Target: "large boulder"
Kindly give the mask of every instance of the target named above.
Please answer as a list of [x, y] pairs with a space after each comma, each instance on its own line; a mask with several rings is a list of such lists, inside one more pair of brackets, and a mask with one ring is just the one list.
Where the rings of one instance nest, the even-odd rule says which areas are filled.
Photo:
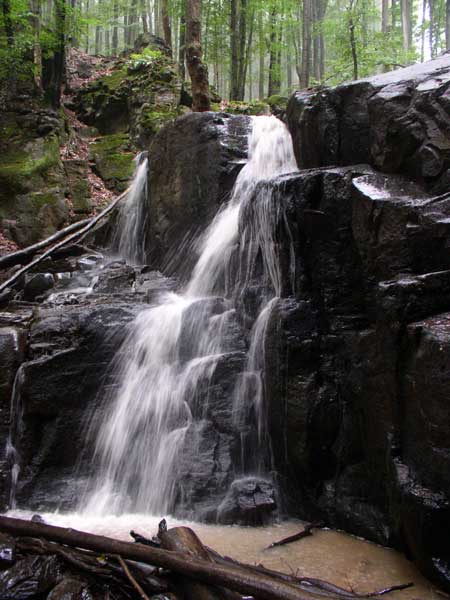
[[157, 264], [164, 264], [170, 249], [178, 254], [178, 259], [186, 260], [185, 251], [192, 240], [192, 234], [198, 233], [198, 228], [206, 225], [217, 211], [219, 206], [228, 198], [238, 173], [247, 156], [247, 139], [251, 118], [246, 116], [231, 116], [225, 113], [193, 113], [179, 118], [165, 127], [153, 140], [149, 149], [149, 175], [150, 203], [149, 220], [151, 245], [150, 250], [151, 259]]
[[332, 88], [297, 92], [291, 97], [287, 111], [287, 119], [293, 138], [297, 160], [300, 167], [305, 168], [332, 165], [347, 165], [366, 162], [385, 172], [406, 174], [425, 183], [438, 192], [447, 190], [450, 180], [450, 142], [448, 134], [450, 127], [450, 53], [425, 63]]
[[324, 518], [333, 525], [382, 543], [405, 548], [427, 574], [449, 588], [448, 545], [450, 482], [448, 478], [448, 442], [450, 435], [447, 400], [450, 389], [450, 379], [447, 365], [450, 267], [448, 253], [450, 197], [434, 197], [396, 176], [375, 175], [368, 166], [343, 168], [307, 170], [272, 182], [272, 192], [281, 206], [279, 237], [286, 253], [295, 253], [282, 276], [295, 282], [276, 306], [266, 345], [266, 378], [273, 451], [290, 511], [306, 519]]

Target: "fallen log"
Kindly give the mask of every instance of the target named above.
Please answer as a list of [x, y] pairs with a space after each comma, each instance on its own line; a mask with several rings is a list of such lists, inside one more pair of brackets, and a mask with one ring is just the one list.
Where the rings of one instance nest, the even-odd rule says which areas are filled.
[[65, 237], [71, 233], [80, 229], [90, 222], [92, 218], [88, 218], [72, 224], [67, 227], [60, 230], [43, 240], [27, 247], [0, 257], [0, 271], [20, 264], [26, 264], [40, 251]]
[[[161, 540], [161, 547], [166, 550], [175, 551], [190, 555], [213, 564], [214, 560], [208, 550], [202, 543], [194, 531], [186, 527], [175, 527], [162, 532], [159, 536]], [[180, 581], [186, 600], [241, 600], [241, 595], [222, 588], [208, 586], [184, 577]]]
[[46, 258], [50, 257], [54, 252], [69, 243], [85, 235], [103, 218], [113, 210], [120, 200], [122, 200], [129, 192], [131, 188], [130, 187], [111, 202], [104, 210], [94, 217], [84, 226], [68, 237], [59, 242], [21, 269], [20, 269], [9, 279], [0, 285], [0, 293], [11, 286], [17, 281], [27, 272]]
[[288, 544], [302, 539], [308, 537], [312, 535], [312, 530], [314, 529], [323, 527], [325, 525], [321, 522], [317, 523], [312, 523], [305, 526], [303, 530], [296, 534], [287, 537], [275, 542], [271, 543], [266, 549], [266, 550]]
[[19, 536], [25, 536], [42, 538], [70, 546], [94, 551], [112, 555], [121, 555], [122, 558], [144, 562], [168, 569], [177, 574], [211, 585], [225, 587], [245, 595], [253, 596], [262, 600], [307, 600], [320, 599], [319, 595], [305, 592], [286, 582], [277, 580], [265, 574], [257, 574], [248, 569], [232, 565], [221, 565], [178, 552], [149, 547], [133, 542], [124, 542], [105, 537], [39, 523], [1, 516], [0, 521], [0, 531]]

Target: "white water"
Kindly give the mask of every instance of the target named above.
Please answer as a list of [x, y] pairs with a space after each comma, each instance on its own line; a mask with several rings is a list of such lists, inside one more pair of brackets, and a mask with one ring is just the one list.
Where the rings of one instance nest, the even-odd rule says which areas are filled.
[[148, 161], [147, 154], [143, 152], [138, 154], [135, 160], [135, 171], [132, 186], [130, 191], [122, 202], [119, 207], [119, 214], [114, 237], [112, 241], [112, 251], [116, 253], [122, 258], [132, 265], [140, 265], [145, 263], [145, 238], [147, 191]]
[[[195, 403], [198, 388], [209, 384], [218, 362], [228, 351], [225, 333], [228, 320], [234, 316], [235, 304], [245, 289], [253, 273], [258, 252], [262, 254], [265, 290], [260, 299], [259, 314], [253, 326], [246, 365], [230, 401], [244, 429], [247, 414], [254, 413], [258, 430], [258, 448], [253, 448], [252, 453], [258, 460], [249, 461], [244, 450], [240, 470], [245, 474], [263, 474], [268, 462], [263, 459], [267, 452], [266, 408], [264, 404], [264, 344], [269, 320], [281, 288], [281, 279], [273, 233], [274, 212], [272, 199], [266, 194], [256, 195], [256, 206], [251, 208], [252, 218], [244, 223], [243, 214], [254, 199], [255, 188], [262, 181], [296, 170], [291, 138], [284, 124], [274, 117], [258, 117], [253, 119], [249, 142], [249, 159], [238, 177], [230, 200], [219, 212], [196, 246], [199, 257], [185, 290], [182, 294], [166, 294], [157, 306], [141, 313], [135, 321], [122, 350], [124, 356], [120, 376], [121, 384], [98, 435], [95, 457], [100, 463], [97, 477], [83, 502], [87, 514], [105, 514], [130, 512], [143, 512], [149, 514], [167, 514], [173, 510], [177, 499], [177, 466], [187, 432], [193, 421], [190, 407]], [[232, 270], [232, 257], [238, 245], [238, 274]], [[131, 220], [128, 236], [135, 236], [136, 221]]]

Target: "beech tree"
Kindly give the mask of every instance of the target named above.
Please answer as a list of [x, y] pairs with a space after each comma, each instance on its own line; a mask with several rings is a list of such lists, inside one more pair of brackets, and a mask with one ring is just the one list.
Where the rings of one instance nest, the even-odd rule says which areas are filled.
[[211, 109], [207, 67], [202, 60], [201, 35], [201, 0], [186, 0], [186, 60], [188, 69], [192, 84], [192, 109], [199, 112], [206, 111]]

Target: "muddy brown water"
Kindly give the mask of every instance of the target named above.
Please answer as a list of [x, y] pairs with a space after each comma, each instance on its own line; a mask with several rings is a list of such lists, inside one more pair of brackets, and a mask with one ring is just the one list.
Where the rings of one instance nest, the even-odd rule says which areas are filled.
[[[266, 550], [271, 543], [301, 531], [304, 525], [298, 521], [289, 521], [266, 527], [251, 528], [236, 526], [221, 526], [181, 522], [167, 517], [168, 526], [172, 527], [183, 524], [192, 527], [204, 543], [222, 554], [250, 564], [262, 564], [266, 567], [301, 576], [323, 579], [362, 594], [402, 583], [413, 582], [415, 586], [407, 590], [394, 592], [386, 597], [395, 600], [441, 600], [449, 597], [435, 589], [401, 553], [344, 533], [330, 530], [315, 530], [312, 536], [287, 545]], [[131, 515], [96, 517], [77, 514], [41, 514], [48, 523], [108, 536], [131, 542], [129, 530], [135, 530], [148, 538], [156, 533], [160, 518], [144, 515]], [[30, 519], [31, 513], [20, 511], [11, 511], [8, 515]]]

